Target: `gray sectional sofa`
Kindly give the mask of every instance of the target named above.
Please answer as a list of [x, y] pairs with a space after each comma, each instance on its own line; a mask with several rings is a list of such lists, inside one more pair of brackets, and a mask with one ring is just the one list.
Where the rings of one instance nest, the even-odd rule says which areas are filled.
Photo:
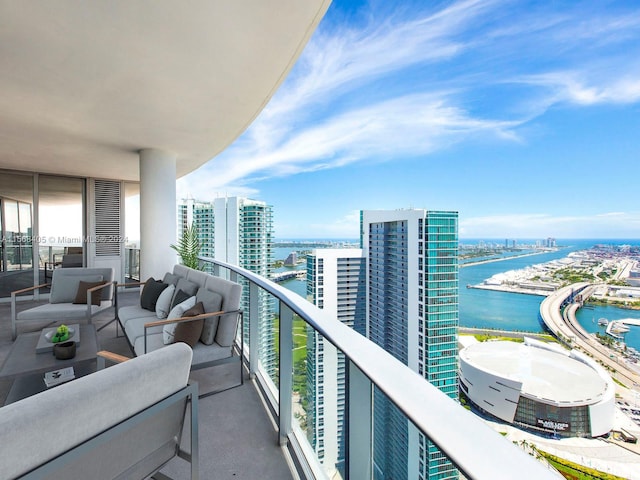
[[[180, 295], [184, 298], [192, 298], [192, 303], [202, 303], [204, 312], [195, 316], [183, 317], [163, 318], [159, 304], [153, 309], [143, 307], [147, 285], [143, 284], [140, 304], [118, 308], [117, 315], [119, 324], [124, 332], [133, 353], [138, 356], [165, 347], [164, 337], [168, 325], [189, 322], [203, 321], [203, 327], [197, 341], [192, 345], [193, 353], [192, 369], [204, 368], [229, 361], [234, 357], [233, 350], [238, 327], [241, 323], [242, 313], [239, 309], [241, 294], [241, 286], [237, 283], [180, 265], [175, 265], [173, 271], [164, 275], [162, 281], [169, 286], [173, 285], [173, 291], [171, 295], [172, 311], [176, 310], [176, 298]], [[242, 353], [234, 359], [241, 359]]]
[[[177, 455], [191, 462], [191, 480], [198, 478], [197, 400], [197, 385], [187, 385], [192, 357], [191, 348], [181, 343], [94, 373], [0, 408], [0, 479], [23, 479], [40, 478], [55, 479], [84, 478], [97, 480], [119, 478], [147, 478]], [[188, 435], [183, 436], [182, 432], [185, 425]], [[185, 444], [179, 445], [179, 438], [184, 438]]]

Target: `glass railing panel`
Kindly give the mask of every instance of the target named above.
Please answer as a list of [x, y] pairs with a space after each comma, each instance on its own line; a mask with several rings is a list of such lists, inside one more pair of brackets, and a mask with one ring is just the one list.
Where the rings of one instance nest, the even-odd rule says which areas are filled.
[[[454, 463], [431, 442], [426, 433], [455, 459], [467, 478], [517, 478], [523, 468], [534, 472], [530, 478], [550, 478], [547, 471], [495, 433], [404, 365], [348, 327], [282, 287], [236, 266], [223, 264], [214, 266], [215, 274], [224, 268], [231, 270], [230, 280], [239, 281], [241, 275], [252, 280], [244, 285], [250, 296], [249, 304], [243, 307], [248, 324], [245, 330], [245, 338], [250, 348], [250, 370], [256, 373], [256, 380], [270, 401], [276, 416], [281, 446], [290, 442], [290, 450], [303, 471], [313, 471], [312, 478], [334, 478], [455, 479], [464, 477], [455, 468]], [[260, 316], [261, 295], [277, 301], [272, 318]], [[343, 364], [340, 349], [349, 357]], [[330, 445], [334, 445], [334, 455], [329, 452]]]
[[258, 364], [251, 367], [255, 370], [259, 370], [266, 381], [269, 390], [274, 398], [278, 398], [277, 392], [279, 384], [279, 367], [278, 362], [279, 354], [278, 337], [279, 319], [278, 304], [273, 296], [268, 292], [258, 287], [239, 275], [236, 280], [242, 287], [241, 308], [243, 312], [243, 316], [246, 356], [252, 359], [250, 363], [255, 360]]
[[374, 386], [373, 403], [373, 464], [374, 478], [415, 479], [441, 480], [462, 478], [450, 459], [436, 447], [380, 389]]
[[124, 278], [125, 282], [140, 282], [140, 248], [125, 248], [125, 263]]
[[340, 352], [324, 337], [295, 315], [294, 320], [294, 345], [293, 349], [294, 361], [293, 415], [294, 429], [298, 428], [302, 431], [307, 447], [305, 451], [312, 452], [313, 457], [307, 460], [327, 478], [336, 479], [345, 478], [346, 435], [345, 410], [345, 388], [344, 355]]

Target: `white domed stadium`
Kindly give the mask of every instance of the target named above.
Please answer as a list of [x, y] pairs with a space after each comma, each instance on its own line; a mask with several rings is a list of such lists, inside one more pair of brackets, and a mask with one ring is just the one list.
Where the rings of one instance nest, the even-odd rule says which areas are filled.
[[577, 436], [595, 437], [607, 434], [613, 427], [615, 404], [615, 385], [606, 371], [590, 358], [574, 350], [568, 351], [559, 346], [526, 338], [524, 343], [502, 341], [477, 343], [460, 350], [460, 389], [475, 406], [497, 418], [520, 427], [566, 437]]

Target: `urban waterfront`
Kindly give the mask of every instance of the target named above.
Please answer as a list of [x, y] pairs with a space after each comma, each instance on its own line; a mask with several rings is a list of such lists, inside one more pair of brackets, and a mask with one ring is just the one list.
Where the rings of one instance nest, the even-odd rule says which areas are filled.
[[[539, 308], [542, 296], [466, 288], [468, 284], [477, 284], [497, 273], [524, 268], [528, 266], [566, 257], [570, 252], [587, 249], [597, 244], [640, 245], [640, 240], [582, 239], [578, 240], [558, 240], [559, 249], [557, 251], [462, 267], [459, 272], [459, 308], [460, 326], [530, 332], [543, 332], [543, 327], [539, 318]], [[584, 329], [589, 332], [603, 331], [597, 323], [599, 318], [614, 320], [624, 318], [640, 318], [640, 311], [607, 306], [596, 306], [579, 309], [577, 317]], [[282, 285], [306, 298], [306, 282], [301, 280], [282, 281]], [[626, 344], [640, 350], [640, 327], [632, 326], [626, 336]], [[274, 259], [284, 259], [294, 249], [288, 248], [274, 248]], [[464, 239], [467, 244], [481, 240], [471, 239]], [[304, 269], [306, 264], [300, 264], [295, 268]], [[292, 267], [277, 269], [282, 272]]]

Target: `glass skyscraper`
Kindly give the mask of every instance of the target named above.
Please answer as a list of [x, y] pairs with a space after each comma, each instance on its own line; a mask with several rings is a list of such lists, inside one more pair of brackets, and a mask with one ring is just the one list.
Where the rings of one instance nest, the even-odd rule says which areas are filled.
[[[370, 339], [425, 378], [450, 397], [456, 399], [458, 394], [457, 364], [458, 288], [458, 257], [457, 212], [447, 212], [411, 209], [390, 211], [361, 211], [361, 245], [366, 258], [367, 276], [367, 334]], [[437, 479], [458, 478], [458, 474], [451, 462], [407, 421], [406, 417], [387, 400], [382, 392], [376, 391], [374, 395], [374, 477], [378, 479]]]
[[[192, 223], [196, 225], [201, 243], [201, 255], [242, 267], [259, 275], [269, 278], [273, 262], [273, 232], [272, 207], [264, 202], [240, 197], [217, 198], [212, 202], [201, 202], [190, 199], [183, 200], [178, 206], [178, 221], [179, 235]], [[259, 310], [260, 360], [264, 369], [269, 375], [273, 376], [277, 368], [275, 341], [274, 314], [273, 299], [264, 291], [259, 289], [259, 300], [257, 304]], [[244, 313], [245, 331], [248, 331], [249, 311], [249, 290], [243, 278], [237, 280], [244, 287], [240, 306]]]

